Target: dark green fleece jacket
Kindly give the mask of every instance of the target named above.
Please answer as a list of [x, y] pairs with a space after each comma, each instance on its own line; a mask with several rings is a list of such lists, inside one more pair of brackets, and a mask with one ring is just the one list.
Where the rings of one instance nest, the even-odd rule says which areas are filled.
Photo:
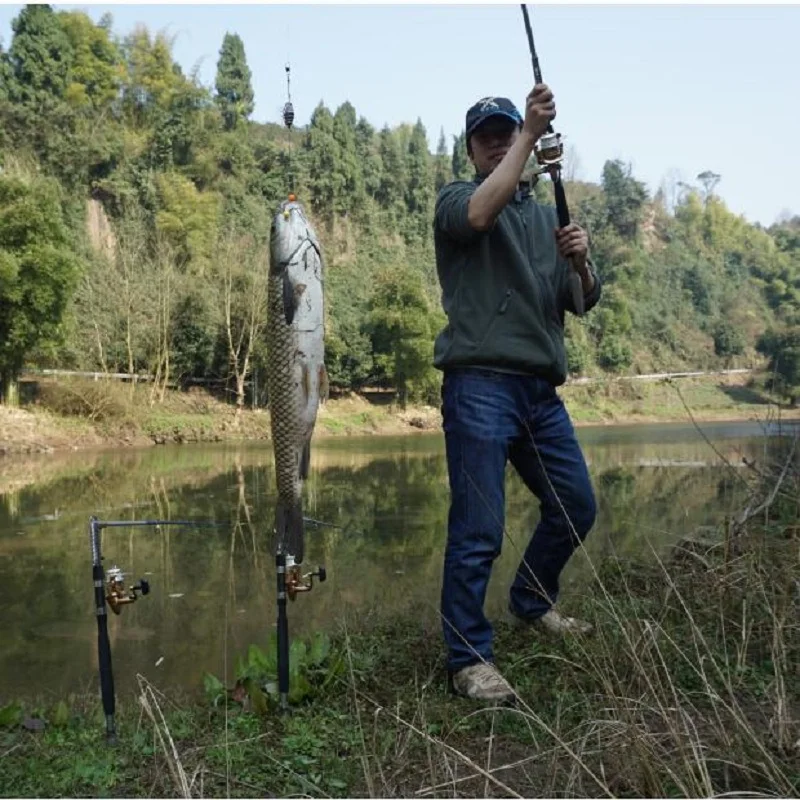
[[[507, 372], [537, 375], [556, 386], [565, 383], [567, 372], [564, 333], [565, 311], [575, 312], [568, 284], [569, 263], [559, 255], [554, 233], [558, 224], [555, 207], [540, 205], [531, 196], [518, 192], [502, 211], [489, 231], [477, 232], [468, 223], [468, 202], [481, 181], [477, 178], [473, 181], [455, 181], [443, 187], [437, 198], [434, 220], [434, 236], [438, 274], [442, 292], [442, 303], [449, 322], [435, 341], [434, 366], [443, 370], [454, 367], [479, 367]], [[588, 264], [595, 278], [595, 287], [584, 299], [587, 312], [597, 303], [601, 293], [601, 285], [594, 264]]]

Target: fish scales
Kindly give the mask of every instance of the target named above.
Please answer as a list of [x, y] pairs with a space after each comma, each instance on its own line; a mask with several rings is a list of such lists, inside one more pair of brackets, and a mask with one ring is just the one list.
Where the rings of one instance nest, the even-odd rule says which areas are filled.
[[267, 377], [271, 426], [278, 495], [275, 519], [275, 550], [292, 556], [300, 564], [304, 556], [304, 528], [302, 502], [302, 482], [307, 477], [311, 441], [319, 405], [328, 397], [328, 380], [324, 362], [324, 319], [323, 264], [317, 236], [300, 203], [292, 200], [283, 203], [274, 217], [271, 232], [268, 313], [268, 364]]

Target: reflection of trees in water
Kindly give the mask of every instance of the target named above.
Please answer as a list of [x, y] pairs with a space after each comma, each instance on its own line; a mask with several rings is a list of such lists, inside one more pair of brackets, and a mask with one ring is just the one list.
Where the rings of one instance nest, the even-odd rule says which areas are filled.
[[[21, 664], [43, 681], [63, 679], [76, 685], [94, 676], [95, 643], [87, 516], [96, 512], [103, 519], [161, 517], [213, 520], [227, 524], [220, 528], [119, 529], [102, 533], [106, 567], [118, 561], [132, 582], [148, 571], [153, 591], [111, 622], [116, 661], [132, 676], [137, 669], [157, 681], [198, 680], [205, 669], [222, 675], [226, 644], [229, 658], [254, 642], [264, 642], [274, 623], [274, 566], [270, 549], [275, 497], [272, 455], [268, 449], [233, 451], [198, 447], [147, 452], [100, 459], [89, 472], [21, 490], [12, 502], [0, 502], [0, 605], [4, 646], [0, 659], [0, 679], [17, 674]], [[330, 579], [289, 609], [295, 633], [332, 624], [344, 607], [399, 606], [421, 599], [436, 613], [449, 499], [444, 453], [417, 452], [368, 455], [331, 452], [315, 461], [306, 488], [306, 515], [340, 528], [308, 526], [307, 567], [325, 563]], [[592, 451], [591, 471], [600, 506], [596, 527], [586, 546], [592, 554], [641, 550], [643, 539], [665, 546], [722, 511], [720, 503], [731, 499], [736, 486], [718, 489], [726, 477], [718, 468], [634, 467], [643, 449], [595, 447]], [[511, 468], [507, 485], [507, 529], [517, 548], [506, 541], [489, 593], [501, 606], [506, 588], [539, 515], [538, 504]], [[43, 638], [31, 632], [56, 622], [75, 630], [76, 638]], [[45, 514], [53, 515], [52, 521], [21, 522]], [[156, 671], [153, 664], [162, 654], [166, 662]], [[681, 454], [673, 447], [668, 457]]]
[[598, 516], [603, 529], [607, 532], [607, 539], [617, 552], [629, 552], [642, 549], [646, 540], [658, 550], [678, 538], [691, 532], [690, 528], [700, 522], [704, 523], [715, 510], [711, 503], [714, 497], [714, 470], [710, 468], [638, 467], [634, 468], [614, 467], [599, 474], [597, 478]]
[[355, 470], [338, 467], [330, 467], [315, 476], [317, 505], [315, 512], [323, 521], [340, 525], [346, 524], [349, 531], [348, 537], [357, 539], [366, 549], [379, 544], [381, 551], [389, 553], [405, 552], [410, 548], [418, 552], [425, 545], [427, 536], [441, 524], [441, 509], [447, 498], [446, 468], [441, 456], [378, 458], [368, 465]]
[[[0, 593], [0, 639], [2, 646], [0, 653], [0, 685], [5, 686], [1, 693], [8, 701], [9, 695], [5, 687], [16, 682], [11, 680], [12, 675], [27, 681], [36, 681], [39, 675], [57, 676], [66, 664], [80, 665], [84, 670], [89, 659], [86, 651], [90, 640], [78, 641], [64, 636], [69, 630], [69, 620], [74, 613], [78, 592], [76, 572], [65, 565], [63, 553], [57, 547], [47, 552], [36, 551], [35, 558], [28, 558], [24, 550], [0, 562], [2, 571], [2, 589]], [[91, 612], [91, 601], [82, 603], [83, 610]], [[45, 682], [37, 687], [39, 691], [45, 692], [50, 688]], [[91, 576], [89, 568], [87, 585], [91, 590]]]
[[[59, 681], [62, 673], [70, 685], [93, 676], [96, 626], [93, 614], [88, 518], [94, 512], [102, 519], [182, 518], [235, 520], [236, 503], [230, 504], [228, 488], [238, 473], [229, 471], [224, 457], [216, 463], [206, 455], [206, 460], [191, 460], [186, 469], [145, 458], [145, 469], [137, 459], [108, 460], [80, 478], [68, 477], [25, 490], [16, 515], [8, 504], [0, 504], [0, 608], [3, 612], [3, 652], [0, 658], [0, 675], [17, 675], [27, 662]], [[109, 629], [113, 648], [121, 642], [121, 658], [148, 674], [160, 654], [165, 654], [174, 664], [204, 662], [216, 641], [221, 663], [224, 632], [218, 610], [229, 593], [227, 552], [233, 526], [217, 529], [165, 528], [161, 529], [106, 529], [103, 533], [104, 568], [118, 562], [132, 583], [147, 571], [155, 591], [110, 619]], [[54, 518], [48, 521], [34, 519], [45, 513]], [[184, 593], [182, 598], [169, 598], [170, 593]], [[135, 647], [127, 645], [131, 640], [139, 640]], [[30, 690], [47, 689], [44, 684]]]
[[[690, 532], [688, 526], [702, 524], [716, 513], [715, 494], [716, 468], [644, 467], [613, 466], [602, 470], [590, 469], [598, 506], [597, 522], [586, 544], [590, 552], [607, 551], [612, 545], [616, 551], [642, 550], [645, 538], [659, 548], [659, 541], [666, 543]], [[514, 472], [507, 488], [507, 526], [516, 525], [524, 545], [539, 519], [539, 504]]]

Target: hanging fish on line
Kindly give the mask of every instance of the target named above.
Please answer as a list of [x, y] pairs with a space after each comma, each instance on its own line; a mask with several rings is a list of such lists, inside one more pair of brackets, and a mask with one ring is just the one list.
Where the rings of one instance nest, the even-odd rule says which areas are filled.
[[311, 442], [320, 403], [327, 399], [329, 388], [324, 359], [324, 321], [323, 262], [318, 238], [302, 206], [292, 194], [274, 216], [271, 230], [268, 314], [268, 362], [267, 377], [272, 438], [278, 491], [275, 519], [275, 551], [292, 557], [300, 565], [304, 556], [304, 531], [302, 483], [308, 476]]

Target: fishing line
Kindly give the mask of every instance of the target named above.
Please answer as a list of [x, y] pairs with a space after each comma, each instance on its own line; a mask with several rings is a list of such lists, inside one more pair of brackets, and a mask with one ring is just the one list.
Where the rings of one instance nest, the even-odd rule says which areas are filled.
[[[558, 221], [561, 228], [570, 224], [569, 210], [560, 172], [563, 155], [563, 147], [560, 134], [555, 133], [552, 124], [548, 124], [546, 133], [536, 145], [536, 158], [540, 165], [538, 172], [548, 172], [553, 183]], [[599, 576], [573, 523], [564, 505], [549, 476], [529, 425], [526, 420], [524, 424], [543, 476], [551, 493], [565, 518], [571, 535], [575, 544], [575, 550], [583, 549], [595, 577], [599, 580]], [[464, 476], [469, 480], [496, 523], [501, 526], [503, 535], [509, 540], [524, 565], [532, 575], [533, 571], [502, 520], [497, 515], [470, 474], [463, 469]], [[538, 56], [536, 51], [530, 19], [526, 4], [521, 4], [524, 24], [529, 47], [534, 78], [537, 85], [543, 82]], [[575, 309], [579, 316], [585, 313], [584, 297], [581, 280], [573, 266], [569, 274], [569, 282]], [[540, 584], [539, 589], [544, 591]]]
[[[470, 474], [465, 470], [462, 472], [471, 483], [476, 492], [484, 503], [494, 520], [502, 529], [502, 535], [510, 541], [517, 555], [520, 560], [532, 575], [533, 571], [525, 557], [525, 550], [521, 550], [517, 545], [508, 528], [504, 521], [499, 518], [486, 497], [481, 491], [477, 484]], [[534, 576], [534, 580], [536, 580], [539, 591], [546, 596], [546, 592], [544, 588]]]
[[[587, 550], [584, 542], [578, 534], [559, 496], [548, 475], [539, 451], [536, 445], [533, 434], [527, 421], [524, 421], [524, 425], [527, 431], [543, 473], [550, 489], [559, 505], [570, 529], [570, 531], [577, 541], [576, 552], [581, 549], [591, 570], [594, 578], [598, 583], [605, 598], [609, 603], [611, 608], [614, 609], [614, 601], [612, 597], [605, 586], [593, 561]], [[618, 621], [622, 620], [618, 611], [614, 610]]]
[[[568, 526], [570, 535], [575, 545], [575, 552], [582, 550], [594, 578], [599, 582], [607, 600], [614, 603], [602, 582], [597, 569], [584, 541], [578, 534], [570, 517], [547, 471], [529, 422], [523, 421], [531, 445], [536, 456], [542, 475]], [[527, 577], [533, 588], [538, 590], [546, 596], [544, 588], [533, 575], [533, 570], [525, 557], [525, 553], [519, 547], [504, 521], [500, 519], [470, 473], [465, 468], [461, 472], [471, 484], [479, 498], [495, 521], [502, 529], [503, 536], [509, 541], [520, 560], [530, 573]], [[667, 532], [653, 526], [639, 526], [656, 534]]]
[[289, 61], [287, 60], [285, 67], [287, 86], [287, 100], [283, 108], [283, 120], [287, 129], [291, 130], [293, 125], [295, 115], [291, 99], [291, 94], [290, 77], [291, 67]]
[[[589, 555], [583, 542], [578, 535], [570, 518], [559, 496], [548, 475], [528, 423], [524, 422], [526, 428], [538, 459], [544, 476], [566, 519], [571, 531], [579, 543], [577, 549], [583, 549], [590, 568], [595, 579], [599, 585], [601, 592], [608, 604], [609, 611], [637, 663], [637, 667], [641, 671], [650, 691], [657, 696], [649, 676], [643, 664], [638, 659], [635, 644], [631, 638], [629, 629], [624, 623], [624, 618], [613, 598], [600, 577], [592, 559]], [[449, 620], [443, 620], [454, 627]], [[514, 689], [515, 696], [520, 699], [518, 695]], [[463, 640], [460, 632], [456, 631]]]

